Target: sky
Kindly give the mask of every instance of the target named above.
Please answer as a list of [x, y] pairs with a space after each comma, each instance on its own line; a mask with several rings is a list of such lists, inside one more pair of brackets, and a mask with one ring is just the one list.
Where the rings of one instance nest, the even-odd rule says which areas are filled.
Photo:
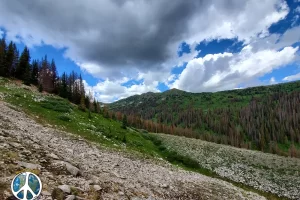
[[91, 91], [99, 101], [108, 103], [137, 94], [149, 92], [161, 92], [174, 88], [191, 92], [211, 92], [293, 81], [300, 79], [300, 0], [221, 0], [199, 0], [193, 1], [173, 0], [171, 4], [169, 0], [84, 0], [37, 0], [0, 0], [0, 37], [5, 35], [6, 41], [15, 41], [21, 50], [25, 45], [29, 47], [32, 59], [39, 59], [46, 54], [49, 59], [53, 58], [56, 62], [59, 74], [74, 71], [82, 74], [87, 92]]

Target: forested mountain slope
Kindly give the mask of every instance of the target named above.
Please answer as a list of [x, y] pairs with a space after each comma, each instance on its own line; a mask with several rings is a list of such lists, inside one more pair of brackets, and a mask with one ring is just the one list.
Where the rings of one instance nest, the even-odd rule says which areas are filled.
[[197, 138], [238, 147], [254, 149], [275, 153], [282, 155], [299, 156], [300, 130], [300, 81], [289, 83], [218, 92], [212, 93], [190, 93], [174, 89], [161, 93], [149, 93], [133, 96], [116, 102], [109, 105], [110, 109], [115, 112], [120, 112], [128, 115], [129, 123], [140, 128], [146, 129], [150, 131], [159, 132]]

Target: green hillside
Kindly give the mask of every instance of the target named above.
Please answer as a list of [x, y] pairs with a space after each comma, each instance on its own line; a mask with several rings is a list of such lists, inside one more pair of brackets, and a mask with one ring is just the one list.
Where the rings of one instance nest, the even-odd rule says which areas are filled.
[[[151, 105], [152, 109], [167, 105], [173, 105], [178, 104], [179, 108], [186, 109], [192, 106], [194, 108], [210, 109], [219, 108], [225, 108], [229, 106], [233, 106], [235, 107], [247, 105], [253, 97], [261, 97], [279, 92], [285, 92], [300, 91], [300, 81], [286, 83], [267, 86], [249, 87], [251, 88], [214, 92], [192, 93], [176, 89], [172, 89], [161, 93], [155, 93], [151, 92], [139, 95], [135, 95], [109, 104], [110, 109], [118, 111], [126, 107], [130, 109], [133, 107], [142, 110], [147, 110]], [[143, 107], [146, 105], [148, 107]]]
[[[133, 124], [151, 131], [160, 132], [197, 138], [238, 147], [254, 149], [285, 155], [298, 156], [298, 151], [300, 140], [300, 81], [293, 82], [268, 86], [264, 86], [210, 93], [191, 93], [174, 89], [161, 93], [148, 93], [140, 95], [136, 95], [116, 102], [109, 105], [110, 109], [115, 112], [120, 112], [125, 114], [131, 116]], [[143, 123], [135, 123], [141, 119]], [[145, 122], [149, 120], [154, 122]]]

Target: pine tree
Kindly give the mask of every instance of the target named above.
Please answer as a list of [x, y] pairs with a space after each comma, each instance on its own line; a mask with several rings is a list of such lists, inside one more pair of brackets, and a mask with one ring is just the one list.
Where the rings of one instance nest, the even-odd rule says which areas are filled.
[[31, 66], [29, 63], [27, 66], [26, 64], [25, 72], [23, 76], [23, 83], [26, 85], [30, 85], [31, 83], [31, 75], [32, 77], [31, 72]]
[[93, 104], [93, 112], [97, 112], [97, 103], [94, 97]]
[[7, 47], [6, 42], [4, 38], [3, 37], [0, 41], [0, 76], [5, 76], [7, 70], [6, 69], [6, 63], [5, 65], [6, 57], [6, 53]]
[[122, 122], [122, 128], [126, 129], [128, 125], [127, 118], [128, 117], [124, 114]]
[[53, 87], [53, 92], [56, 93], [58, 92], [57, 85], [56, 86], [57, 77], [57, 73], [58, 75], [56, 65], [54, 60], [53, 58], [51, 62], [50, 69], [52, 74], [51, 78], [51, 82]]
[[59, 95], [64, 98], [67, 98], [68, 94], [67, 83], [67, 76], [65, 72], [64, 72], [61, 78], [61, 85], [59, 91]]
[[116, 120], [116, 118], [115, 113], [112, 113], [112, 120]]
[[90, 108], [88, 111], [88, 118], [91, 119], [92, 119], [91, 110]]
[[16, 78], [23, 80], [30, 80], [30, 77], [28, 77], [30, 74], [30, 56], [28, 48], [27, 49], [26, 45], [20, 57], [19, 63], [16, 70]]
[[15, 58], [14, 52], [15, 54], [13, 42], [10, 42], [10, 43], [7, 50], [6, 54], [5, 63], [6, 67], [5, 65], [5, 76], [8, 77], [12, 75], [10, 74], [12, 74], [14, 70], [13, 68], [14, 56]]
[[14, 55], [13, 62], [12, 64], [10, 74], [11, 72], [10, 76], [15, 77], [16, 75], [16, 70], [19, 64], [19, 50], [17, 48], [16, 44], [13, 44]]
[[87, 110], [86, 109], [85, 102], [85, 97], [86, 96], [82, 95], [80, 101], [79, 109], [83, 111]]
[[34, 85], [38, 85], [38, 79], [39, 67], [38, 62], [37, 60], [33, 60], [32, 65], [31, 81], [32, 84]]

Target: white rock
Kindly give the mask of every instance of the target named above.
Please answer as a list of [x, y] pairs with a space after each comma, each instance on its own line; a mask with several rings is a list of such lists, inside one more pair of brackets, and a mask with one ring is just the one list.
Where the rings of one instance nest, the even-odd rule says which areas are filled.
[[15, 148], [21, 148], [23, 146], [21, 144], [14, 142], [10, 142], [9, 144]]
[[93, 185], [93, 189], [94, 187], [95, 191], [99, 191], [103, 189], [98, 185]]
[[41, 169], [41, 165], [37, 164], [22, 162], [23, 161], [18, 161], [18, 165], [22, 167], [24, 167], [28, 169], [33, 169], [31, 170], [36, 169]]
[[44, 196], [51, 196], [51, 193], [47, 191], [43, 191], [40, 193]]
[[74, 195], [68, 195], [66, 199], [64, 200], [75, 200], [76, 198], [76, 196]]
[[53, 153], [49, 153], [51, 154], [47, 154], [48, 157], [58, 160], [60, 158], [58, 156]]
[[77, 176], [79, 174], [80, 170], [76, 167], [67, 162], [65, 162], [65, 165], [69, 173], [70, 172], [73, 176]]
[[69, 185], [61, 185], [57, 187], [65, 193], [70, 194], [71, 193], [71, 189]]

